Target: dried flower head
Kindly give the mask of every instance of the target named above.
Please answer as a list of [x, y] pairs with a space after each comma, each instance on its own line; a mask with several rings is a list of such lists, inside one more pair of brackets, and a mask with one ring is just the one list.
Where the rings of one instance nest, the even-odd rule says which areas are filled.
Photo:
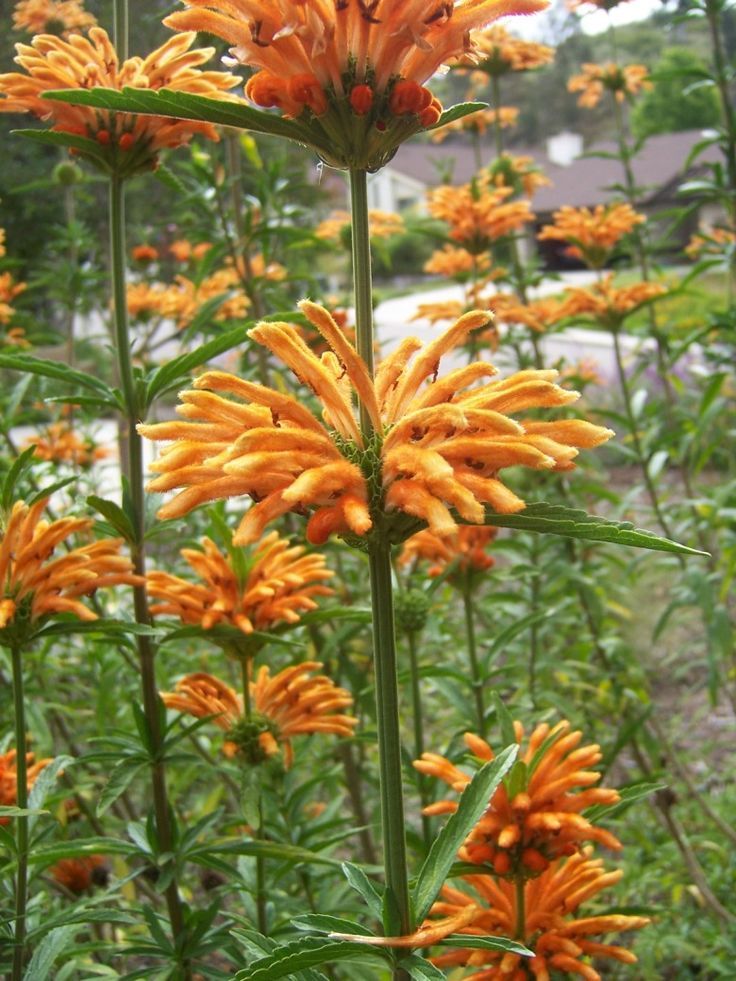
[[546, 6], [546, 0], [461, 0], [437, 2], [384, 0], [315, 0], [281, 0], [267, 5], [260, 0], [184, 0], [190, 9], [170, 15], [164, 22], [176, 29], [210, 32], [230, 42], [233, 58], [257, 70], [247, 84], [246, 95], [259, 107], [274, 107], [299, 123], [306, 142], [315, 147], [326, 162], [337, 167], [375, 170], [386, 164], [401, 143], [420, 130], [436, 124], [442, 107], [425, 84], [443, 63], [473, 51], [469, 33], [505, 15], [534, 12]]
[[[195, 381], [195, 390], [183, 393], [178, 411], [187, 420], [139, 426], [144, 437], [173, 441], [151, 467], [159, 474], [149, 485], [149, 491], [182, 490], [158, 512], [162, 518], [178, 517], [208, 501], [247, 494], [256, 502], [244, 517], [233, 540], [238, 545], [256, 540], [268, 523], [291, 510], [310, 514], [306, 537], [319, 545], [333, 532], [348, 533], [360, 539], [372, 532], [400, 542], [425, 521], [438, 536], [453, 535], [458, 525], [449, 508], [454, 507], [466, 523], [483, 524], [485, 503], [503, 512], [519, 510], [524, 503], [498, 479], [499, 470], [513, 465], [562, 470], [571, 469], [578, 447], [591, 447], [610, 438], [610, 431], [580, 420], [518, 422], [509, 416], [528, 409], [566, 405], [578, 396], [555, 385], [556, 371], [522, 371], [506, 379], [468, 387], [497, 373], [492, 365], [480, 361], [437, 378], [440, 359], [490, 319], [486, 312], [468, 313], [427, 346], [410, 337], [381, 363], [375, 378], [324, 308], [304, 300], [300, 309], [328, 341], [331, 350], [318, 359], [289, 323], [260, 323], [249, 335], [286, 363], [322, 402], [324, 423], [301, 400], [222, 372], [207, 372]], [[360, 399], [373, 429], [364, 433], [356, 417], [354, 394]]]
[[[0, 755], [0, 806], [11, 807], [16, 805], [17, 799], [17, 753], [14, 749]], [[35, 757], [33, 753], [26, 753], [26, 765], [27, 791], [31, 789], [41, 771], [51, 762], [53, 758], [46, 758], [34, 763]], [[8, 824], [11, 818], [0, 816], [0, 826]]]
[[469, 183], [457, 187], [446, 185], [428, 191], [428, 209], [431, 215], [447, 223], [450, 237], [473, 255], [486, 253], [495, 240], [516, 233], [534, 217], [528, 201], [522, 200], [508, 200], [513, 193], [510, 187], [496, 187], [491, 184], [490, 176], [484, 172]]
[[598, 104], [606, 90], [610, 92], [618, 102], [633, 98], [641, 92], [652, 88], [652, 83], [649, 79], [649, 70], [645, 65], [635, 64], [624, 66], [611, 62], [605, 64], [587, 63], [583, 64], [581, 73], [570, 78], [568, 82], [568, 90], [573, 93], [579, 92], [578, 104], [583, 107], [592, 108]]
[[432, 577], [441, 575], [450, 564], [457, 562], [460, 573], [483, 572], [494, 566], [494, 559], [485, 551], [497, 534], [497, 528], [467, 525], [459, 527], [454, 537], [442, 539], [426, 529], [412, 536], [404, 543], [398, 560], [400, 565], [414, 565], [423, 561], [431, 563], [427, 574]]
[[13, 14], [13, 26], [16, 31], [23, 31], [31, 35], [44, 34], [60, 35], [66, 38], [73, 34], [84, 31], [94, 26], [97, 22], [95, 17], [84, 9], [83, 4], [77, 0], [21, 0], [16, 4]]
[[601, 975], [590, 965], [590, 958], [602, 958], [629, 964], [637, 962], [635, 955], [626, 948], [592, 939], [597, 934], [608, 934], [642, 928], [650, 922], [647, 917], [612, 914], [580, 918], [571, 918], [584, 902], [618, 882], [623, 874], [622, 870], [605, 872], [602, 861], [590, 858], [590, 849], [554, 863], [536, 879], [526, 881], [523, 886], [524, 905], [520, 905], [515, 882], [486, 875], [463, 876], [468, 892], [449, 886], [443, 887], [440, 900], [433, 905], [433, 912], [444, 919], [476, 906], [474, 918], [468, 926], [460, 927], [457, 932], [471, 936], [499, 935], [519, 940], [535, 953], [531, 958], [508, 952], [467, 948], [459, 948], [432, 958], [436, 965], [450, 968], [460, 966], [476, 969], [464, 981], [548, 981], [559, 974], [580, 976], [588, 981], [601, 981]]
[[228, 736], [222, 750], [229, 756], [242, 758], [247, 763], [256, 764], [282, 753], [284, 765], [289, 768], [293, 761], [292, 738], [297, 735], [322, 732], [350, 738], [358, 720], [341, 712], [352, 705], [352, 696], [325, 676], [312, 674], [322, 666], [319, 662], [308, 661], [285, 669], [272, 676], [267, 666], [262, 666], [249, 686], [249, 705], [244, 709], [242, 697], [225, 683], [211, 675], [202, 673], [187, 675], [176, 684], [174, 693], [160, 693], [165, 706], [202, 718], [213, 715], [213, 721]]
[[150, 596], [159, 601], [151, 607], [152, 614], [177, 617], [185, 624], [196, 624], [206, 630], [223, 623], [237, 628], [245, 634], [271, 629], [280, 624], [293, 624], [299, 621], [301, 612], [317, 608], [314, 597], [332, 595], [332, 590], [323, 583], [334, 575], [326, 566], [324, 556], [318, 553], [306, 554], [303, 546], [292, 546], [273, 531], [262, 540], [249, 557], [241, 553], [242, 571], [237, 570], [232, 559], [224, 555], [209, 538], [202, 539], [202, 550], [183, 549], [181, 554], [202, 581], [192, 582], [162, 571], [150, 571], [147, 576], [147, 589]]
[[71, 613], [83, 620], [95, 620], [98, 616], [81, 602], [81, 597], [94, 594], [97, 589], [119, 584], [140, 585], [145, 580], [133, 573], [131, 561], [120, 554], [121, 539], [105, 539], [71, 549], [58, 557], [53, 557], [56, 548], [74, 534], [89, 532], [93, 523], [91, 519], [65, 518], [49, 522], [41, 519], [48, 499], [43, 499], [30, 506], [21, 501], [16, 502], [5, 519], [0, 548], [0, 582], [3, 588], [0, 604], [0, 643], [3, 638], [19, 640], [25, 636], [30, 626], [45, 618], [61, 613]]
[[217, 141], [218, 133], [214, 126], [206, 122], [113, 112], [44, 99], [44, 92], [54, 89], [87, 89], [100, 86], [119, 90], [125, 86], [156, 90], [164, 88], [222, 99], [236, 99], [228, 91], [240, 82], [237, 76], [197, 68], [212, 57], [214, 48], [189, 50], [197, 37], [193, 32], [174, 36], [145, 58], [133, 57], [121, 63], [107, 34], [102, 28], [93, 27], [87, 36], [74, 34], [67, 40], [46, 33], [34, 37], [30, 45], [18, 44], [16, 62], [26, 71], [0, 74], [0, 112], [22, 113], [29, 112], [43, 120], [52, 120], [54, 130], [95, 141], [94, 152], [78, 151], [92, 163], [120, 177], [155, 167], [160, 149], [183, 145], [196, 133]]
[[639, 225], [645, 222], [645, 216], [637, 212], [628, 204], [597, 205], [594, 209], [564, 206], [553, 214], [553, 224], [544, 226], [536, 238], [541, 241], [553, 240], [571, 243], [567, 253], [571, 256], [582, 260], [592, 268], [600, 268], [607, 262], [616, 246]]
[[[622, 846], [611, 833], [594, 825], [581, 815], [583, 811], [595, 804], [612, 804], [620, 800], [616, 790], [593, 787], [600, 779], [600, 774], [590, 769], [603, 758], [597, 745], [580, 746], [582, 732], [572, 730], [568, 721], [562, 721], [553, 728], [546, 724], [536, 726], [511, 772], [497, 788], [485, 813], [468, 837], [460, 853], [462, 859], [477, 864], [490, 864], [499, 876], [536, 876], [558, 857], [575, 854], [586, 841], [595, 841], [616, 850]], [[470, 781], [470, 776], [444, 757], [431, 753], [425, 753], [414, 765], [420, 772], [442, 779], [459, 794]], [[472, 755], [485, 762], [495, 757], [488, 742], [473, 734], [466, 733], [465, 742]], [[423, 812], [430, 815], [453, 813], [458, 806], [455, 800], [444, 800], [427, 806]], [[523, 729], [517, 721], [515, 725], [517, 743], [523, 743]]]

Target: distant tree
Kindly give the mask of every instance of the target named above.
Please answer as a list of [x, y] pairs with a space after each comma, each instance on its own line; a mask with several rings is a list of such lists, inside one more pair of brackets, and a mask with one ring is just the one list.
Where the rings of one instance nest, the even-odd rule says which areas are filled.
[[664, 52], [654, 71], [654, 88], [643, 96], [632, 113], [632, 130], [637, 137], [644, 137], [656, 134], [703, 128], [715, 125], [719, 122], [719, 104], [715, 89], [709, 84], [703, 84], [702, 73], [705, 66], [698, 57], [685, 48], [670, 48]]

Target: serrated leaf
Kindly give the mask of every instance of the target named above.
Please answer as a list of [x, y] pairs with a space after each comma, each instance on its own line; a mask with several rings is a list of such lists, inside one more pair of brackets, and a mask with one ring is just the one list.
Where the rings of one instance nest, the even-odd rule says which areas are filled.
[[501, 733], [501, 739], [504, 745], [513, 745], [516, 741], [515, 730], [512, 717], [497, 692], [492, 692], [492, 700], [495, 710]]
[[542, 502], [529, 505], [521, 511], [511, 514], [502, 514], [486, 511], [485, 524], [533, 532], [552, 534], [588, 541], [595, 541], [681, 554], [705, 556], [707, 553], [661, 537], [652, 532], [635, 528], [632, 523], [603, 518], [578, 509]]
[[477, 949], [486, 949], [506, 952], [523, 956], [534, 957], [534, 952], [518, 942], [505, 937], [485, 936], [475, 936], [458, 934], [449, 936], [438, 942], [439, 946], [462, 947]]
[[266, 858], [272, 858], [299, 864], [319, 864], [335, 866], [341, 866], [341, 861], [295, 845], [259, 839], [258, 840], [240, 841], [230, 844], [208, 848], [211, 853], [218, 855], [230, 854], [235, 855], [260, 856]]
[[76, 761], [73, 757], [66, 755], [60, 755], [52, 760], [48, 765], [43, 768], [33, 784], [28, 797], [28, 808], [36, 813], [29, 821], [29, 828], [32, 829], [38, 816], [42, 811], [45, 801], [54, 788], [59, 774], [62, 770], [74, 765]]
[[51, 813], [47, 810], [43, 809], [22, 808], [14, 806], [0, 805], [0, 818], [10, 818], [46, 814]]
[[232, 981], [276, 981], [276, 979], [288, 977], [303, 969], [334, 962], [365, 958], [369, 956], [380, 957], [385, 961], [387, 957], [381, 952], [356, 942], [335, 940], [331, 941], [321, 938], [305, 937], [291, 943], [278, 947], [269, 955], [256, 961], [233, 977]]
[[371, 623], [372, 614], [369, 609], [357, 607], [332, 607], [311, 611], [300, 616], [299, 624], [304, 625], [327, 623], [339, 620], [366, 623]]
[[382, 915], [382, 898], [378, 884], [373, 883], [359, 866], [349, 862], [343, 862], [341, 867], [349, 885], [363, 898], [372, 914], [379, 920]]
[[76, 926], [64, 926], [52, 930], [44, 937], [36, 948], [23, 976], [24, 981], [39, 981], [39, 979], [52, 977], [51, 970], [57, 958], [69, 945], [77, 931]]
[[461, 795], [457, 810], [449, 819], [432, 844], [428, 855], [419, 873], [413, 895], [416, 922], [422, 923], [446, 880], [449, 871], [456, 859], [458, 850], [487, 807], [490, 799], [504, 776], [513, 764], [518, 752], [518, 745], [510, 745], [496, 758], [481, 767]]

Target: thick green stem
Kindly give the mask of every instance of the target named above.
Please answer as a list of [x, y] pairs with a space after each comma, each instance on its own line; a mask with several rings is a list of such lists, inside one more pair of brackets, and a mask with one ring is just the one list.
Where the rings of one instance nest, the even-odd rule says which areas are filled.
[[526, 932], [525, 892], [525, 880], [522, 874], [516, 876], [515, 885], [516, 907], [516, 924], [515, 939], [523, 942]]
[[493, 108], [495, 111], [494, 128], [496, 153], [498, 157], [502, 157], [504, 150], [501, 117], [501, 107], [500, 84], [498, 76], [492, 75], [491, 80], [492, 90]]
[[728, 62], [724, 51], [719, 16], [719, 5], [711, 0], [706, 0], [705, 7], [711, 38], [714, 74], [720, 98], [720, 103], [725, 139], [724, 150], [731, 194], [728, 200], [728, 207], [732, 223], [736, 225], [736, 117], [730, 85]]
[[485, 707], [483, 693], [483, 679], [477, 652], [477, 645], [476, 641], [472, 591], [470, 583], [466, 582], [462, 588], [464, 610], [467, 648], [471, 671], [471, 678], [477, 718], [478, 734], [485, 739], [486, 729]]
[[[20, 816], [15, 819], [16, 825], [17, 870], [16, 874], [14, 948], [13, 952], [12, 981], [21, 981], [23, 974], [26, 928], [26, 909], [28, 893], [28, 861], [29, 829], [28, 816]], [[14, 705], [16, 762], [16, 807], [27, 808], [28, 804], [27, 779], [27, 749], [22, 661], [20, 649], [14, 646], [11, 651]]]
[[[259, 932], [266, 936], [268, 926], [266, 904], [266, 882], [265, 859], [259, 854], [256, 858], [256, 884], [255, 893], [257, 917], [257, 924]], [[250, 687], [251, 673], [251, 657], [239, 653], [237, 656], [240, 664], [244, 717], [249, 721], [252, 717], [252, 704]], [[258, 825], [254, 835], [258, 839], [262, 839], [264, 834], [263, 803], [260, 788], [256, 792], [258, 796], [256, 804], [258, 815]]]
[[113, 37], [117, 55], [120, 62], [122, 62], [128, 58], [129, 46], [129, 23], [128, 4], [127, 0], [115, 0], [114, 7]]
[[[417, 630], [408, 630], [407, 634], [410, 662], [414, 739], [414, 758], [419, 760], [424, 752], [424, 725], [418, 657], [417, 642]], [[425, 774], [417, 773], [417, 784], [422, 810], [430, 803]], [[422, 831], [425, 848], [429, 849], [432, 839], [429, 818], [422, 813]]]
[[[352, 170], [350, 174], [351, 207], [352, 221], [352, 247], [357, 350], [366, 365], [372, 378], [374, 373], [374, 336], [373, 313], [372, 277], [367, 195], [367, 173], [362, 170]], [[366, 436], [372, 432], [373, 426], [365, 407], [361, 402], [360, 407], [361, 429]]]
[[[142, 441], [136, 429], [139, 418], [139, 407], [131, 356], [127, 317], [124, 185], [121, 179], [113, 177], [109, 183], [110, 248], [114, 310], [114, 329], [119, 379], [124, 399], [127, 436], [127, 470], [129, 477], [134, 539], [131, 543], [132, 562], [136, 573], [145, 577], [145, 501]], [[160, 722], [160, 702], [155, 675], [155, 649], [149, 636], [139, 634], [136, 639], [140, 669], [143, 706], [149, 734], [153, 804], [160, 853], [172, 854], [173, 838], [163, 755], [163, 740]], [[171, 927], [175, 941], [183, 936], [185, 928], [182, 908], [176, 880], [164, 890]], [[151, 621], [145, 584], [133, 588], [136, 623], [149, 625]], [[191, 977], [190, 969], [183, 964], [184, 979]]]

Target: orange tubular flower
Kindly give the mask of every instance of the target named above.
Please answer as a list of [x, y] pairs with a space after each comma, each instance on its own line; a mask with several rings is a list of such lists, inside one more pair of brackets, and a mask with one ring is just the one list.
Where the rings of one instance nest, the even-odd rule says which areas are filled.
[[486, 255], [474, 255], [462, 248], [446, 245], [440, 250], [436, 250], [425, 264], [423, 268], [426, 273], [440, 276], [444, 278], [457, 278], [462, 281], [481, 272], [487, 272], [490, 267], [490, 258]]
[[12, 304], [16, 297], [26, 290], [27, 284], [16, 281], [10, 272], [0, 273], [0, 325], [8, 325], [15, 312], [15, 309]]
[[[505, 380], [467, 387], [496, 373], [494, 366], [480, 361], [437, 378], [439, 359], [489, 321], [487, 312], [470, 312], [427, 346], [409, 337], [381, 364], [373, 380], [365, 364], [324, 308], [303, 300], [301, 310], [327, 340], [331, 350], [319, 358], [310, 351], [293, 326], [285, 323], [260, 323], [249, 335], [284, 361], [323, 403], [323, 423], [299, 399], [219, 371], [207, 372], [195, 381], [195, 390], [183, 393], [179, 412], [187, 420], [140, 426], [139, 431], [148, 438], [174, 441], [151, 467], [159, 474], [149, 485], [151, 492], [185, 488], [158, 512], [162, 518], [178, 517], [207, 501], [248, 494], [257, 502], [244, 517], [234, 537], [235, 545], [256, 541], [265, 526], [288, 511], [310, 512], [307, 538], [319, 545], [334, 531], [364, 537], [371, 531], [400, 542], [425, 521], [438, 536], [453, 535], [458, 525], [448, 507], [455, 507], [466, 523], [483, 524], [485, 503], [502, 512], [517, 511], [524, 503], [497, 479], [500, 469], [514, 465], [563, 470], [571, 468], [578, 447], [592, 447], [609, 438], [612, 432], [579, 420], [516, 422], [509, 415], [526, 409], [566, 405], [579, 396], [555, 385], [556, 371], [522, 371]], [[369, 438], [360, 431], [352, 395], [357, 393], [373, 425]]]
[[88, 155], [90, 162], [122, 177], [155, 167], [160, 149], [183, 145], [196, 133], [214, 140], [219, 138], [216, 128], [210, 123], [108, 111], [43, 99], [44, 92], [55, 89], [87, 89], [100, 86], [115, 89], [127, 86], [146, 89], [167, 89], [234, 101], [236, 97], [226, 92], [241, 82], [237, 76], [213, 71], [201, 71], [197, 68], [212, 56], [214, 48], [190, 50], [197, 34], [189, 33], [175, 36], [145, 58], [133, 57], [120, 64], [117, 53], [103, 28], [93, 27], [88, 36], [74, 35], [65, 40], [46, 33], [36, 36], [29, 45], [18, 44], [16, 62], [27, 72], [0, 74], [0, 112], [30, 113], [44, 120], [53, 120], [53, 129], [95, 141], [95, 152]]
[[442, 107], [425, 85], [443, 63], [473, 51], [469, 33], [505, 15], [533, 12], [545, 8], [547, 0], [435, 0], [427, 5], [426, 0], [310, 0], [276, 0], [268, 5], [261, 0], [184, 0], [190, 9], [166, 17], [165, 24], [177, 29], [211, 32], [231, 43], [233, 57], [257, 70], [246, 86], [246, 94], [257, 106], [278, 108], [288, 117], [297, 118], [309, 142], [329, 165], [374, 171], [385, 164], [404, 140], [439, 121]]
[[732, 250], [736, 244], [736, 232], [730, 229], [721, 227], [714, 227], [706, 231], [693, 235], [689, 243], [685, 248], [685, 252], [690, 259], [696, 260], [705, 255], [721, 255], [728, 250]]
[[499, 294], [489, 299], [489, 304], [500, 321], [509, 324], [520, 324], [528, 327], [536, 333], [542, 333], [553, 327], [568, 315], [567, 298], [545, 297], [523, 304], [510, 294]]
[[200, 260], [212, 247], [212, 243], [204, 242], [193, 244], [186, 239], [174, 240], [169, 246], [168, 250], [172, 257], [177, 261], [184, 263]]
[[[616, 850], [622, 846], [611, 833], [595, 826], [580, 813], [595, 804], [612, 804], [620, 800], [616, 790], [592, 787], [600, 778], [600, 774], [587, 768], [597, 765], [602, 755], [597, 745], [579, 746], [583, 733], [570, 730], [570, 724], [563, 720], [552, 729], [546, 724], [539, 725], [530, 735], [526, 749], [520, 754], [512, 775], [501, 783], [491, 799], [487, 810], [468, 837], [460, 852], [462, 860], [480, 864], [491, 864], [498, 875], [533, 877], [548, 867], [555, 858], [576, 853], [584, 841], [595, 841]], [[420, 772], [440, 778], [460, 793], [472, 778], [444, 757], [426, 752], [414, 765]], [[471, 753], [484, 762], [495, 758], [491, 746], [478, 736], [466, 732], [465, 743]], [[446, 800], [427, 806], [423, 812], [430, 815], [451, 813], [457, 810], [457, 802]], [[522, 743], [523, 731], [520, 723], [515, 722], [517, 742]]]
[[645, 65], [637, 64], [622, 66], [612, 63], [601, 65], [593, 63], [587, 63], [582, 65], [582, 73], [569, 78], [567, 87], [570, 92], [580, 92], [578, 103], [581, 107], [592, 108], [598, 104], [605, 91], [610, 91], [619, 103], [628, 98], [633, 98], [642, 91], [652, 89], [652, 84], [649, 78], [649, 71]]
[[497, 187], [510, 187], [516, 195], [533, 196], [539, 188], [551, 185], [551, 181], [540, 171], [536, 168], [533, 158], [529, 156], [517, 156], [505, 153], [495, 159], [487, 169], [491, 183]]
[[424, 561], [432, 562], [427, 574], [433, 577], [441, 574], [450, 563], [458, 559], [458, 567], [461, 572], [485, 571], [494, 565], [494, 559], [484, 550], [497, 536], [497, 529], [492, 527], [465, 526], [458, 527], [457, 534], [450, 539], [440, 539], [427, 528], [410, 537], [404, 544], [398, 560], [402, 566]]
[[[371, 239], [388, 238], [394, 235], [401, 234], [405, 231], [404, 221], [399, 214], [371, 209], [368, 213]], [[345, 229], [351, 226], [351, 217], [348, 211], [335, 211], [317, 226], [314, 234], [319, 238], [339, 242], [341, 239]]]
[[454, 132], [474, 132], [482, 135], [488, 130], [498, 125], [502, 128], [511, 128], [517, 124], [519, 113], [519, 108], [508, 106], [503, 106], [496, 109], [490, 108], [483, 110], [479, 110], [469, 115], [461, 117], [433, 130], [431, 136], [432, 142], [441, 142]]
[[44, 432], [29, 438], [26, 442], [27, 446], [35, 446], [35, 457], [48, 462], [61, 463], [68, 463], [75, 466], [88, 467], [98, 460], [108, 457], [110, 453], [106, 448], [98, 446], [89, 438], [83, 439], [72, 430], [67, 423], [61, 422], [49, 425]]
[[250, 300], [242, 290], [241, 277], [232, 265], [212, 273], [198, 282], [182, 275], [177, 275], [173, 284], [153, 283], [129, 283], [127, 287], [127, 304], [130, 317], [144, 319], [154, 318], [172, 319], [181, 330], [192, 322], [203, 305], [210, 300], [231, 293], [221, 303], [212, 318], [218, 322], [245, 318], [250, 307]]
[[[12, 807], [16, 805], [17, 797], [17, 774], [16, 761], [17, 755], [16, 750], [12, 750], [0, 756], [0, 806]], [[51, 762], [53, 758], [46, 758], [34, 763], [35, 757], [33, 753], [27, 753], [26, 757], [27, 773], [27, 790], [31, 789], [41, 771]], [[8, 824], [11, 818], [0, 817], [0, 826]], [[0, 611], [4, 605], [0, 602]]]
[[465, 981], [548, 981], [559, 972], [582, 977], [588, 981], [601, 981], [601, 975], [589, 964], [589, 958], [603, 958], [629, 964], [637, 962], [636, 956], [626, 948], [590, 939], [594, 934], [606, 934], [643, 928], [651, 921], [646, 917], [615, 914], [571, 919], [582, 903], [618, 882], [623, 874], [622, 869], [606, 873], [601, 861], [590, 858], [590, 849], [554, 863], [538, 877], [524, 883], [524, 910], [519, 909], [515, 883], [487, 875], [464, 876], [463, 880], [472, 891], [468, 893], [449, 886], [443, 887], [440, 900], [432, 908], [444, 920], [472, 907], [474, 915], [470, 925], [458, 928], [458, 932], [471, 936], [500, 935], [519, 940], [535, 952], [533, 958], [500, 951], [459, 948], [433, 958], [434, 963], [442, 967], [463, 966], [476, 969], [474, 973], [465, 976]]
[[145, 264], [159, 260], [159, 251], [153, 246], [146, 244], [141, 244], [131, 248], [131, 258], [135, 261]]
[[255, 630], [268, 630], [279, 624], [298, 622], [300, 612], [316, 609], [317, 605], [313, 597], [332, 595], [332, 590], [321, 583], [333, 576], [333, 572], [326, 568], [324, 555], [318, 554], [304, 555], [305, 549], [300, 546], [289, 547], [289, 543], [274, 532], [262, 540], [250, 559], [245, 579], [239, 578], [231, 562], [209, 538], [202, 539], [203, 551], [183, 549], [181, 554], [205, 584], [195, 583], [161, 571], [148, 572], [147, 587], [150, 596], [163, 601], [151, 607], [152, 614], [178, 617], [186, 624], [196, 624], [207, 630], [221, 623], [230, 624], [249, 636]]
[[450, 227], [450, 237], [473, 255], [485, 253], [496, 239], [518, 232], [523, 225], [533, 220], [529, 202], [524, 200], [508, 201], [513, 192], [510, 187], [492, 187], [489, 175], [484, 173], [468, 184], [456, 187], [445, 185], [428, 192], [428, 208], [431, 215], [447, 223]]
[[471, 42], [475, 51], [475, 57], [471, 60], [462, 60], [460, 64], [472, 66], [474, 70], [489, 76], [499, 77], [507, 73], [532, 70], [551, 63], [554, 58], [554, 49], [545, 45], [515, 37], [508, 32], [502, 25], [495, 24], [485, 30], [471, 32]]
[[636, 226], [645, 222], [645, 216], [637, 212], [628, 204], [612, 204], [608, 205], [598, 205], [593, 209], [564, 206], [553, 214], [553, 224], [544, 226], [537, 237], [539, 241], [552, 240], [569, 242], [571, 246], [567, 251], [569, 255], [584, 260], [591, 268], [599, 268], [603, 266], [621, 239], [632, 232]]
[[13, 14], [13, 26], [16, 31], [23, 31], [31, 35], [44, 34], [57, 34], [67, 38], [71, 35], [88, 29], [97, 23], [96, 18], [90, 13], [84, 10], [83, 5], [79, 0], [21, 0], [16, 5]]
[[0, 583], [4, 584], [0, 603], [0, 636], [10, 634], [19, 642], [31, 624], [59, 613], [71, 613], [83, 620], [95, 620], [98, 616], [80, 602], [80, 597], [93, 594], [97, 589], [119, 584], [140, 585], [145, 581], [133, 573], [131, 562], [119, 553], [122, 539], [106, 539], [73, 549], [56, 558], [51, 558], [57, 546], [75, 533], [88, 532], [92, 526], [92, 519], [64, 518], [49, 523], [40, 519], [48, 500], [44, 498], [30, 507], [21, 501], [16, 502], [5, 522], [0, 548]]
[[662, 284], [647, 282], [642, 282], [622, 287], [613, 287], [613, 274], [608, 274], [589, 288], [577, 287], [569, 287], [563, 304], [565, 317], [586, 316], [615, 329], [629, 315], [645, 304], [666, 294], [667, 288]]
[[239, 755], [248, 763], [257, 764], [283, 751], [284, 766], [290, 767], [293, 761], [292, 738], [297, 735], [321, 732], [350, 737], [358, 720], [339, 711], [352, 706], [352, 696], [325, 676], [312, 674], [322, 666], [320, 662], [305, 662], [280, 671], [272, 677], [267, 666], [261, 667], [254, 681], [250, 682], [250, 704], [248, 713], [244, 712], [242, 697], [226, 684], [213, 676], [202, 673], [188, 675], [178, 682], [173, 693], [160, 693], [165, 706], [202, 718], [213, 715], [215, 724], [228, 734], [223, 750], [230, 758]]

